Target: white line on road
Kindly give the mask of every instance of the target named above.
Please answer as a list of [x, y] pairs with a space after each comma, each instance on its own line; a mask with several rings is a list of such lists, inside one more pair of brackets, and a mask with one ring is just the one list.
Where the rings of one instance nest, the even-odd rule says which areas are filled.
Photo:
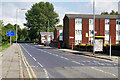
[[115, 74], [108, 72], [106, 72], [102, 70], [98, 69], [94, 67], [90, 67], [93, 69], [104, 73], [109, 74], [113, 76], [117, 76]]
[[33, 57], [33, 58], [35, 61], [37, 60]]
[[38, 63], [37, 61], [38, 65], [41, 65], [39, 66], [43, 68], [43, 67], [39, 62]]
[[[47, 70], [44, 68], [43, 68], [42, 64], [41, 64], [38, 62], [37, 62], [39, 66], [40, 64], [40, 67], [42, 67], [45, 73], [46, 77], [46, 78], [50, 78], [49, 77]], [[35, 47], [29, 46], [31, 47], [37, 49]], [[35, 61], [37, 60], [33, 57], [33, 58]], [[41, 51], [43, 50], [38, 49]], [[27, 43], [26, 45], [28, 46]], [[26, 51], [28, 52], [27, 49]], [[45, 50], [44, 52], [46, 52]], [[22, 45], [21, 44], [21, 46], [22, 46]], [[23, 46], [23, 48], [24, 48], [24, 47]]]

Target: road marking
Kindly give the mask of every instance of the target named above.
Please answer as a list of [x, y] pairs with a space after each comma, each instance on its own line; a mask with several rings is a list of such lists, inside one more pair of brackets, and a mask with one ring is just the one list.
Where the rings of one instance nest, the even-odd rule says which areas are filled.
[[109, 74], [113, 76], [117, 76], [115, 74], [108, 72], [106, 72], [102, 70], [98, 69], [94, 67], [91, 67], [92, 69], [105, 73]]
[[33, 57], [33, 58], [35, 61], [37, 60]]
[[25, 65], [26, 66], [29, 77], [32, 78], [30, 71], [26, 63], [25, 64], [25, 60], [23, 56], [23, 52], [22, 51], [20, 47], [20, 49], [23, 62]]
[[38, 63], [37, 61], [38, 65], [41, 65], [39, 66], [43, 68], [43, 67], [39, 62]]
[[[27, 61], [26, 58], [23, 53], [22, 53], [28, 66], [29, 66], [32, 73], [35, 79], [36, 78], [37, 78], [36, 74], [35, 73]], [[21, 45], [24, 50], [28, 53], [29, 53], [25, 48]]]
[[43, 69], [46, 75], [46, 78], [49, 78], [47, 70], [45, 68]]
[[[47, 70], [44, 68], [43, 68], [42, 64], [41, 64], [38, 62], [37, 62], [39, 66], [40, 64], [40, 67], [42, 67], [45, 73], [46, 77], [46, 78], [50, 78], [49, 77]], [[34, 57], [32, 58], [35, 60], [36, 60]], [[34, 47], [33, 47], [33, 48], [37, 49]], [[32, 47], [31, 45], [30, 47]], [[22, 45], [21, 44], [21, 46], [22, 46]], [[27, 50], [27, 52], [28, 52], [28, 51]]]

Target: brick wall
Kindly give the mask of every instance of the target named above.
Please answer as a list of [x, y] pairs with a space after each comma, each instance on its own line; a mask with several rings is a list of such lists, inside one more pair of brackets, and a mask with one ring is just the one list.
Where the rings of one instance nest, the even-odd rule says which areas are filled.
[[82, 43], [88, 43], [89, 42], [89, 38], [86, 37], [86, 33], [88, 33], [89, 36], [89, 19], [82, 19]]
[[64, 46], [67, 47], [68, 47], [69, 41], [69, 21], [68, 17], [64, 17], [63, 22], [63, 38]]
[[111, 40], [111, 44], [115, 44], [116, 42], [116, 19], [110, 19], [110, 32]]
[[100, 19], [95, 19], [95, 30], [97, 33], [96, 32], [95, 36], [99, 36], [100, 34], [99, 35], [100, 32], [100, 28], [99, 30], [100, 26], [100, 22], [99, 24]]
[[[72, 42], [75, 42], [75, 23], [75, 19], [69, 19], [69, 45], [72, 45]], [[74, 37], [74, 38], [70, 38], [70, 37]]]

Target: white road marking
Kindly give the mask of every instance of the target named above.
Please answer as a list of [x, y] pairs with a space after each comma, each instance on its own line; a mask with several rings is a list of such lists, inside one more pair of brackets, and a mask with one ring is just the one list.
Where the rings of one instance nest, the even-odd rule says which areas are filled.
[[43, 67], [39, 62], [38, 63], [37, 61], [38, 65], [41, 65], [39, 66], [43, 68]]
[[108, 72], [106, 72], [102, 70], [98, 69], [94, 67], [90, 67], [93, 69], [104, 73], [109, 74], [113, 76], [117, 76], [115, 74]]
[[[43, 68], [42, 63], [41, 65], [39, 62], [37, 62], [39, 66], [40, 65], [42, 67], [45, 73], [47, 79], [48, 77], [49, 79], [49, 76], [47, 70], [44, 68]], [[21, 45], [27, 52], [28, 54], [28, 51]], [[33, 57], [33, 58], [35, 61], [37, 60]], [[33, 48], [37, 49], [34, 47], [33, 47]], [[30, 47], [32, 47], [31, 45]], [[46, 52], [45, 50], [44, 52]]]
[[37, 60], [33, 57], [33, 58], [35, 61]]

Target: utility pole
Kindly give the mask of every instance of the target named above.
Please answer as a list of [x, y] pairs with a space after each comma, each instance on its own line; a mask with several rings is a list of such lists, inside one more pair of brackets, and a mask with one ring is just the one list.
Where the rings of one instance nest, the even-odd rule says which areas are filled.
[[95, 53], [95, 0], [93, 0], [93, 15], [94, 19], [93, 30], [93, 56]]
[[16, 44], [17, 42], [17, 21], [18, 9], [16, 9]]
[[11, 44], [11, 34], [10, 36], [10, 46]]
[[[17, 24], [18, 12], [19, 9], [17, 9], [16, 10], [16, 44], [17, 42]], [[25, 10], [27, 9], [23, 8], [21, 9], [19, 10]]]

